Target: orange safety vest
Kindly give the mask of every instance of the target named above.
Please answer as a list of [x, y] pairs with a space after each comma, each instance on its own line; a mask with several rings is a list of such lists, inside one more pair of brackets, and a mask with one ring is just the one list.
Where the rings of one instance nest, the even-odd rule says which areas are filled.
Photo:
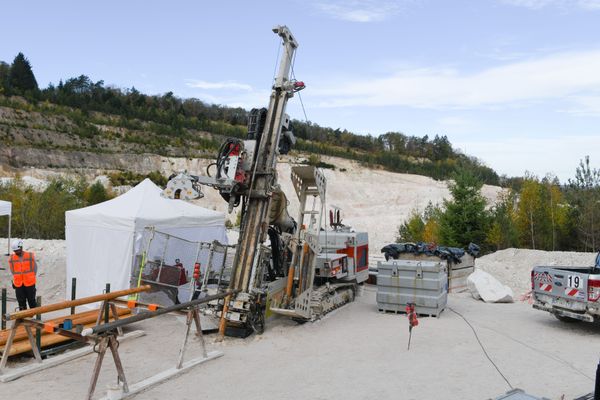
[[32, 286], [36, 284], [36, 277], [37, 267], [33, 253], [23, 251], [21, 257], [20, 257], [13, 253], [9, 259], [9, 263], [10, 269], [13, 275], [13, 283], [15, 287], [21, 287], [23, 284], [27, 287]]

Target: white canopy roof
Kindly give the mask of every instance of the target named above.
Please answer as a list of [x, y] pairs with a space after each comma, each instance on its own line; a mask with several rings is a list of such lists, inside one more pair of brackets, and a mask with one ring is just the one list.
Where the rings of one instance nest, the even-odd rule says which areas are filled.
[[106, 283], [110, 283], [112, 291], [130, 288], [134, 256], [140, 247], [144, 228], [151, 226], [162, 232], [189, 240], [208, 242], [216, 240], [227, 244], [224, 213], [205, 209], [180, 200], [167, 199], [160, 196], [161, 189], [148, 178], [123, 195], [108, 201], [88, 207], [66, 212], [67, 272], [67, 298], [70, 299], [71, 278], [77, 278], [77, 297], [85, 297], [102, 293]]
[[224, 226], [224, 213], [209, 210], [183, 201], [167, 199], [160, 196], [161, 190], [150, 179], [146, 179], [124, 194], [108, 201], [91, 206], [66, 212], [66, 223], [71, 226], [82, 225], [89, 227], [130, 230], [136, 227], [154, 226], [158, 229], [165, 227], [220, 226]]
[[0, 200], [0, 216], [7, 215], [11, 215], [12, 202], [4, 201]]

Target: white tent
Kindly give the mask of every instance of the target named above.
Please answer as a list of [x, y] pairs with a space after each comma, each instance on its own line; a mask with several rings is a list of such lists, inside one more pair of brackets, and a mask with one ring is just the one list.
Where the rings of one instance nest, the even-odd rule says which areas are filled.
[[88, 207], [66, 212], [67, 270], [67, 298], [70, 299], [71, 281], [73, 277], [77, 278], [77, 286], [76, 293], [78, 298], [102, 293], [106, 283], [111, 283], [111, 292], [129, 288], [134, 255], [140, 246], [144, 228], [150, 226], [159, 231], [190, 240], [210, 242], [214, 240], [227, 243], [224, 214], [193, 205], [182, 200], [170, 200], [160, 196], [161, 189], [148, 178], [124, 194], [114, 199]]
[[8, 249], [7, 254], [10, 254], [11, 231], [12, 206], [12, 202], [4, 201], [0, 200], [0, 216], [4, 216], [4, 215], [8, 216]]

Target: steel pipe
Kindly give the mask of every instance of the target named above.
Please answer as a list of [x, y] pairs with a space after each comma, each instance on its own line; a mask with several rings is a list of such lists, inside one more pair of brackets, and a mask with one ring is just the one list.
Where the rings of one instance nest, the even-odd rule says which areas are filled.
[[94, 296], [86, 297], [75, 300], [61, 302], [38, 307], [32, 309], [5, 314], [5, 320], [12, 320], [28, 318], [35, 316], [37, 314], [42, 314], [63, 309], [97, 302], [107, 300], [111, 300], [119, 297], [146, 291], [151, 289], [151, 285], [146, 285], [137, 288], [127, 289]]
[[165, 314], [201, 304], [214, 300], [230, 296], [238, 291], [234, 291], [228, 290], [224, 292], [214, 295], [208, 296], [187, 302], [163, 308], [158, 309], [155, 311], [143, 311], [138, 314], [125, 319], [111, 322], [107, 324], [99, 325], [92, 328], [85, 329], [81, 332], [82, 336], [87, 336], [95, 334], [101, 334], [133, 323], [152, 318]]

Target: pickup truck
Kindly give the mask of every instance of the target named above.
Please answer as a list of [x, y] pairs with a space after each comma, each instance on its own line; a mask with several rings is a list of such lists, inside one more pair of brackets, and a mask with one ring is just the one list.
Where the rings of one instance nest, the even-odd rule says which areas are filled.
[[592, 322], [600, 320], [600, 251], [597, 256], [593, 267], [556, 267], [536, 266], [531, 273], [533, 307], [537, 309], [550, 312], [558, 319], [565, 322], [573, 322], [578, 320]]

